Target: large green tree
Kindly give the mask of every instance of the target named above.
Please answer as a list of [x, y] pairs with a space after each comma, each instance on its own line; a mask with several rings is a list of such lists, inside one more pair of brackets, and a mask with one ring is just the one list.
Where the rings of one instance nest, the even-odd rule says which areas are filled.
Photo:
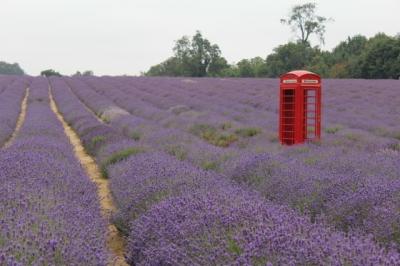
[[359, 62], [360, 57], [364, 51], [368, 40], [365, 36], [357, 35], [349, 38], [345, 41], [343, 41], [336, 46], [331, 53], [332, 63], [330, 74], [329, 76], [335, 78], [358, 78], [362, 77]]
[[45, 77], [53, 76], [57, 76], [61, 77], [62, 75], [58, 72], [52, 69], [49, 69], [41, 71], [41, 76], [47, 76]]
[[277, 77], [284, 73], [292, 70], [305, 68], [305, 66], [309, 65], [312, 60], [319, 52], [319, 50], [310, 46], [309, 43], [301, 43], [303, 42], [293, 43], [291, 42], [287, 44], [281, 45], [274, 49], [274, 52], [267, 57], [266, 61], [267, 75], [270, 77]]
[[324, 43], [324, 36], [326, 29], [326, 23], [332, 19], [317, 15], [316, 12], [316, 3], [308, 3], [301, 5], [297, 5], [292, 8], [288, 18], [284, 19], [281, 19], [281, 23], [291, 26], [292, 31], [298, 34], [299, 39], [302, 43], [306, 43], [309, 41], [309, 37], [313, 34], [317, 36], [322, 43]]
[[216, 44], [212, 44], [208, 39], [204, 38], [201, 32], [197, 31], [195, 35], [190, 39], [189, 37], [185, 36], [175, 42], [175, 45], [173, 49], [174, 56], [159, 64], [150, 68], [146, 75], [153, 76], [190, 76], [194, 77], [217, 76], [221, 75], [222, 71], [228, 67], [226, 59], [222, 57], [220, 47]]
[[244, 59], [242, 60], [237, 63], [238, 72], [238, 76], [243, 77], [262, 77], [266, 75], [267, 73], [267, 67], [266, 62], [263, 58], [259, 57], [255, 57], [255, 58], [248, 59]]
[[370, 39], [366, 45], [364, 52], [361, 55], [359, 62], [361, 73], [362, 78], [374, 79], [380, 79], [393, 78], [398, 79], [400, 76], [400, 38], [395, 37], [391, 37], [384, 34], [378, 34]]
[[152, 66], [145, 74], [145, 75], [150, 76], [189, 76], [182, 73], [184, 72], [185, 70], [178, 58], [174, 57], [170, 57], [170, 58], [159, 64]]

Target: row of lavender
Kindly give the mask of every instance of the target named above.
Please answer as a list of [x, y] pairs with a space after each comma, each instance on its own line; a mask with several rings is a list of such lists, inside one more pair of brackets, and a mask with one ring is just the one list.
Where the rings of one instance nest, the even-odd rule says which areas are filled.
[[[138, 146], [138, 142], [123, 136], [119, 131], [97, 119], [94, 113], [101, 117], [107, 110], [113, 121], [121, 117], [129, 118], [130, 114], [107, 101], [89, 90], [85, 90], [85, 84], [77, 80], [67, 80], [70, 84], [82, 86], [73, 91], [88, 105], [81, 104], [64, 80], [55, 78], [51, 80], [53, 94], [61, 111], [66, 119], [82, 138], [86, 146], [96, 157], [99, 163], [106, 166], [107, 173], [111, 181], [111, 188], [119, 209], [113, 220], [121, 230], [129, 236], [127, 255], [129, 262], [133, 264], [223, 264], [233, 263], [240, 264], [336, 264], [350, 263], [355, 265], [399, 263], [399, 254], [393, 251], [387, 253], [379, 248], [371, 241], [362, 237], [350, 236], [335, 232], [318, 224], [312, 224], [305, 218], [286, 208], [267, 202], [257, 193], [236, 185], [224, 177], [210, 171], [205, 171], [186, 162], [182, 162], [161, 152], [153, 152], [154, 147], [148, 143]], [[89, 111], [88, 106], [95, 112]]]
[[3, 92], [8, 86], [9, 85], [16, 79], [15, 77], [7, 75], [0, 75], [0, 94], [3, 93]]
[[[145, 79], [122, 80], [89, 78], [85, 80], [96, 92], [108, 98], [113, 100], [116, 105], [125, 109], [135, 116], [147, 119], [147, 125], [151, 121], [168, 128], [177, 128], [181, 131], [186, 131], [197, 125], [209, 125], [215, 128], [241, 129], [241, 127], [250, 126], [261, 128], [264, 133], [251, 139], [241, 139], [233, 144], [232, 147], [259, 152], [264, 151], [276, 151], [276, 132], [277, 118], [276, 107], [265, 111], [257, 106], [276, 106], [276, 89], [271, 89], [271, 80], [265, 81], [263, 94], [268, 96], [246, 99], [256, 102], [263, 98], [268, 99], [264, 105], [258, 104], [254, 107], [242, 103], [243, 93], [236, 95], [237, 100], [230, 99], [229, 103], [224, 103], [228, 95], [236, 93], [227, 93], [227, 88], [219, 86], [217, 81], [195, 81], [203, 84], [195, 87], [195, 91], [188, 85], [178, 91], [173, 86], [180, 80], [172, 79], [172, 86], [167, 78], [163, 83], [155, 83], [151, 90], [146, 83], [151, 83]], [[376, 97], [368, 99], [365, 95], [362, 102], [357, 102], [350, 97], [355, 89], [346, 91], [341, 87], [332, 85], [330, 81], [324, 93], [326, 93], [326, 118], [325, 129], [328, 133], [329, 146], [339, 146], [348, 147], [348, 139], [360, 140], [357, 146], [369, 148], [384, 147], [390, 145], [384, 137], [399, 137], [400, 132], [398, 110], [396, 106], [396, 100], [400, 97], [396, 93], [394, 83], [391, 88], [383, 83], [377, 88], [381, 93]], [[252, 89], [253, 83], [246, 84], [239, 83], [243, 87], [242, 91], [247, 91], [251, 94], [259, 95], [260, 88]], [[346, 102], [352, 108], [359, 108], [358, 112], [341, 110], [335, 113], [333, 106], [343, 106]], [[356, 87], [353, 81], [348, 83], [344, 88], [351, 85], [355, 88], [357, 95], [362, 95], [363, 86]], [[368, 131], [362, 131], [366, 122], [372, 129]], [[354, 117], [360, 117], [364, 124], [357, 124]], [[335, 92], [341, 96], [342, 103], [333, 96]], [[94, 107], [99, 110], [107, 116], [104, 108], [98, 106]], [[371, 110], [375, 111], [375, 114], [370, 114]], [[209, 93], [214, 88], [213, 95]], [[227, 84], [229, 90], [231, 83]], [[183, 102], [187, 108], [183, 108]], [[230, 80], [225, 82], [235, 82]]]
[[[397, 140], [389, 136], [383, 137], [364, 130], [362, 125], [357, 128], [341, 128], [339, 132], [325, 135], [323, 143], [288, 149], [283, 149], [276, 144], [269, 142], [266, 135], [257, 136], [251, 140], [255, 147], [266, 147], [271, 152], [265, 153], [263, 148], [254, 151], [248, 147], [235, 146], [227, 148], [216, 147], [188, 133], [191, 125], [200, 123], [215, 124], [229, 121], [229, 117], [223, 117], [222, 111], [218, 113], [215, 109], [220, 104], [214, 104], [214, 110], [204, 117], [186, 117], [181, 113], [168, 112], [167, 108], [173, 106], [173, 98], [167, 102], [159, 97], [164, 94], [176, 96], [187, 104], [194, 101], [191, 97], [195, 97], [198, 104], [192, 107], [205, 110], [211, 108], [207, 96], [202, 103], [197, 95], [206, 93], [199, 87], [196, 95], [186, 98], [183, 89], [178, 95], [173, 94], [173, 86], [168, 86], [168, 79], [164, 80], [166, 85], [155, 87], [152, 92], [146, 95], [143, 91], [151, 89], [141, 83], [142, 79], [132, 81], [104, 78], [90, 78], [82, 80], [67, 80], [79, 98], [114, 128], [119, 129], [126, 135], [136, 139], [140, 136], [138, 144], [148, 146], [155, 150], [163, 150], [177, 157], [208, 169], [213, 168], [238, 181], [258, 190], [267, 198], [277, 202], [286, 204], [309, 215], [313, 220], [321, 219], [344, 231], [359, 231], [365, 234], [373, 234], [376, 240], [387, 245], [400, 243], [399, 234], [400, 211], [397, 207], [400, 203], [397, 193], [400, 187], [399, 175], [400, 171], [399, 151], [400, 147]], [[388, 114], [389, 120], [385, 120], [388, 128], [395, 130], [393, 126], [399, 118], [392, 115], [394, 98], [386, 104], [378, 115]], [[386, 92], [382, 87], [382, 98], [392, 97], [391, 87]], [[331, 95], [335, 89], [331, 84], [326, 93]], [[237, 109], [236, 105], [241, 99], [232, 102], [232, 109]], [[214, 94], [220, 91], [217, 83]], [[236, 126], [242, 126], [236, 120]], [[177, 79], [171, 79], [175, 84]], [[219, 115], [219, 121], [214, 120]], [[171, 123], [174, 128], [168, 128]], [[213, 166], [220, 163], [220, 167]]]
[[[63, 131], [63, 127], [49, 107], [48, 82], [43, 78], [35, 78], [30, 85], [27, 115], [24, 123], [10, 147], [0, 151], [0, 202], [0, 265], [106, 265], [109, 257], [106, 245], [107, 224], [101, 213], [98, 202], [95, 185], [91, 182], [75, 157], [71, 145]], [[5, 111], [5, 115], [14, 116], [13, 112], [21, 103], [21, 96], [23, 89], [16, 85], [14, 97], [7, 98], [11, 102], [19, 102]], [[15, 84], [25, 83], [23, 78]]]
[[6, 141], [10, 138], [16, 126], [17, 120], [20, 112], [20, 108], [22, 100], [26, 92], [27, 87], [30, 81], [29, 78], [21, 78], [17, 79], [13, 77], [3, 76], [0, 80], [0, 140], [0, 147], [4, 145]]
[[[276, 119], [278, 92], [278, 80], [266, 79], [195, 79], [190, 80], [171, 78], [138, 78], [123, 77], [119, 78], [103, 78], [102, 83], [117, 86], [129, 93], [134, 91], [137, 96], [157, 108], [166, 110], [179, 104], [187, 106], [195, 110], [211, 110], [216, 114], [222, 113], [224, 108], [228, 108], [228, 116], [243, 122], [254, 122], [260, 125], [265, 125], [275, 130], [277, 125]], [[397, 81], [379, 80], [324, 80], [323, 86], [325, 111], [324, 116], [328, 124], [337, 123], [370, 130], [377, 133], [381, 130], [389, 129], [388, 133], [393, 133], [400, 128], [395, 122], [399, 119], [396, 113], [396, 102], [399, 98]], [[131, 90], [136, 87], [141, 90]]]

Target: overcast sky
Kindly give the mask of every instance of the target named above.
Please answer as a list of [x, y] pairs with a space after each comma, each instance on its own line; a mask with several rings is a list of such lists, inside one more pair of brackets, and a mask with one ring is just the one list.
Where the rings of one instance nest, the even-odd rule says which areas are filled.
[[[92, 70], [98, 75], [119, 75], [124, 74], [135, 75], [171, 56], [174, 41], [184, 35], [193, 35], [198, 28], [211, 42], [218, 44], [229, 62], [236, 62], [244, 58], [259, 56], [266, 57], [274, 47], [294, 39], [289, 27], [280, 24], [280, 19], [288, 15], [291, 7], [309, 1], [289, 0], [110, 0], [0, 0], [0, 61], [18, 62], [28, 74], [37, 75], [41, 70], [52, 68], [64, 74], [71, 74], [79, 70]], [[317, 0], [319, 14], [336, 20], [327, 26], [325, 49], [330, 49], [349, 36], [360, 34], [370, 37], [379, 32], [384, 32], [390, 35], [394, 35], [400, 32], [400, 0]]]

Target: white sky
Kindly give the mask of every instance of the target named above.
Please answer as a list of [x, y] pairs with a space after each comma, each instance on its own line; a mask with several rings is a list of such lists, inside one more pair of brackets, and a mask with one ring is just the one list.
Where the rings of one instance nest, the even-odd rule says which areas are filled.
[[[201, 30], [204, 36], [214, 43], [218, 44], [229, 62], [236, 62], [244, 58], [259, 56], [266, 57], [274, 47], [294, 39], [288, 26], [280, 24], [280, 19], [288, 15], [293, 5], [309, 2], [297, 0], [171, 0], [0, 0], [0, 61], [18, 62], [28, 74], [37, 75], [41, 70], [52, 68], [64, 74], [71, 74], [79, 70], [92, 70], [98, 75], [138, 74], [172, 55], [174, 41], [184, 35], [193, 35], [197, 29]], [[327, 26], [325, 49], [330, 49], [349, 36], [360, 34], [370, 37], [379, 32], [384, 32], [390, 35], [394, 35], [400, 32], [400, 0], [316, 0], [319, 14], [336, 20]]]

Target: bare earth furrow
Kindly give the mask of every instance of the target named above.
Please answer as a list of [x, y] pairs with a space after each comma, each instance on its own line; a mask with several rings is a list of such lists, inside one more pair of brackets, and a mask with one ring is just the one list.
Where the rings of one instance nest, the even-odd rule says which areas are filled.
[[[109, 187], [109, 181], [103, 178], [99, 169], [95, 161], [85, 150], [78, 136], [65, 120], [59, 111], [51, 93], [49, 90], [50, 98], [50, 103], [52, 111], [56, 114], [58, 120], [62, 123], [65, 133], [68, 137], [73, 148], [76, 156], [92, 181], [96, 184], [97, 188], [98, 196], [103, 214], [109, 220], [111, 213], [115, 212], [116, 208]], [[110, 261], [110, 265], [127, 265], [124, 259], [124, 248], [125, 244], [123, 238], [119, 235], [118, 231], [114, 225], [110, 223], [108, 226], [108, 246], [113, 255], [113, 259]]]

